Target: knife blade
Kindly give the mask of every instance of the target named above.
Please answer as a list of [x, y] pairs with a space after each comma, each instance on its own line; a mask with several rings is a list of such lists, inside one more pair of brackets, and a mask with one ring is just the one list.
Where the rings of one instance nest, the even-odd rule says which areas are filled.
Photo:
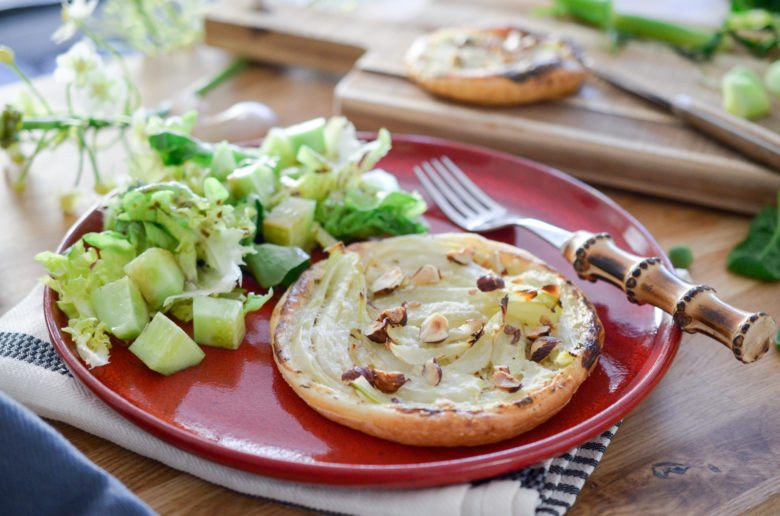
[[776, 172], [780, 171], [780, 135], [759, 125], [716, 108], [682, 93], [671, 96], [662, 95], [626, 77], [601, 68], [587, 61], [586, 66], [593, 75], [616, 87], [665, 109], [702, 133], [740, 152], [744, 155], [772, 168]]

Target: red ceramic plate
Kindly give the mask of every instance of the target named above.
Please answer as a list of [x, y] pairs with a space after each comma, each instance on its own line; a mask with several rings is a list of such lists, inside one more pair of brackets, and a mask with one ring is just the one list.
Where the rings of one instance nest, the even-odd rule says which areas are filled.
[[[44, 301], [45, 317], [54, 345], [73, 374], [116, 411], [147, 431], [183, 449], [213, 461], [268, 476], [315, 483], [406, 488], [431, 486], [479, 479], [516, 470], [561, 453], [588, 440], [620, 420], [646, 396], [664, 374], [676, 352], [681, 334], [669, 316], [652, 307], [629, 304], [622, 292], [609, 284], [580, 281], [554, 248], [522, 229], [505, 229], [485, 235], [530, 250], [576, 282], [592, 300], [606, 329], [606, 341], [598, 366], [564, 410], [544, 424], [516, 438], [493, 445], [468, 448], [417, 448], [383, 441], [329, 421], [304, 404], [277, 373], [269, 343], [268, 320], [273, 303], [248, 317], [248, 332], [243, 345], [235, 351], [204, 347], [206, 358], [198, 365], [166, 378], [150, 370], [124, 348], [114, 347], [109, 365], [89, 370], [79, 358], [69, 335], [61, 331], [67, 320], [54, 304], [55, 294], [47, 288]], [[549, 221], [565, 228], [611, 233], [618, 245], [637, 254], [664, 256], [657, 243], [636, 220], [600, 193], [562, 173], [513, 156], [469, 146], [418, 137], [395, 137], [392, 151], [379, 165], [397, 175], [404, 188], [422, 190], [410, 170], [421, 161], [447, 154], [498, 201], [520, 213]], [[100, 230], [101, 216], [96, 211], [75, 225], [60, 247], [60, 252], [86, 232]], [[458, 230], [434, 207], [426, 215], [433, 232]]]

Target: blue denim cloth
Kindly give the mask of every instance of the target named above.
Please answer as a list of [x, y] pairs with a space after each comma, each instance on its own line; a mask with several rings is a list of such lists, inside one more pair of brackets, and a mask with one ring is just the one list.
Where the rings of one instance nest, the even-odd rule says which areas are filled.
[[155, 515], [153, 511], [116, 479], [92, 463], [68, 441], [29, 410], [0, 392], [0, 514], [5, 516], [64, 515]]

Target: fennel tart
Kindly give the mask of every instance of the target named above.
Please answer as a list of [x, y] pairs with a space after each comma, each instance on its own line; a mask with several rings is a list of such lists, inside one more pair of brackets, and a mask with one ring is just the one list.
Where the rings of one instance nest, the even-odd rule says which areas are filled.
[[329, 257], [313, 265], [290, 287], [274, 309], [270, 323], [274, 358], [284, 379], [307, 404], [327, 418], [379, 438], [417, 446], [473, 446], [506, 440], [541, 424], [563, 408], [597, 363], [605, 333], [596, 312], [583, 292], [539, 259], [521, 249], [468, 233], [404, 236], [329, 248]]
[[561, 97], [576, 91], [585, 79], [586, 71], [581, 61], [579, 49], [571, 42], [549, 35], [533, 32], [516, 27], [495, 28], [445, 28], [420, 37], [412, 44], [405, 56], [406, 73], [409, 78], [432, 93], [458, 101], [483, 105], [502, 106], [523, 104]]

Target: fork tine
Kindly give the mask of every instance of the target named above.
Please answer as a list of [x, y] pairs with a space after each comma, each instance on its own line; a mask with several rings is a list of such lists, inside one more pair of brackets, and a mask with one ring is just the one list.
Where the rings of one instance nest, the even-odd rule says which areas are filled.
[[490, 197], [471, 180], [467, 176], [448, 156], [442, 156], [441, 161], [449, 170], [471, 194], [482, 202], [486, 206], [490, 209], [503, 211], [506, 209]]
[[439, 192], [447, 201], [453, 207], [467, 219], [470, 219], [480, 215], [476, 209], [465, 203], [463, 201], [455, 191], [454, 193], [451, 182], [453, 180], [439, 173], [432, 163], [433, 160], [421, 163], [422, 169], [426, 172], [429, 179], [436, 187]]
[[447, 199], [436, 187], [419, 166], [414, 166], [413, 170], [418, 179], [436, 204], [449, 219], [462, 228], [468, 229], [466, 219]]
[[483, 215], [491, 209], [491, 207], [483, 205], [478, 198], [471, 194], [453, 174], [444, 163], [437, 159], [432, 159], [430, 163], [449, 188], [452, 193], [456, 195], [458, 200], [462, 203], [464, 203], [475, 212], [472, 216], [476, 216]]

